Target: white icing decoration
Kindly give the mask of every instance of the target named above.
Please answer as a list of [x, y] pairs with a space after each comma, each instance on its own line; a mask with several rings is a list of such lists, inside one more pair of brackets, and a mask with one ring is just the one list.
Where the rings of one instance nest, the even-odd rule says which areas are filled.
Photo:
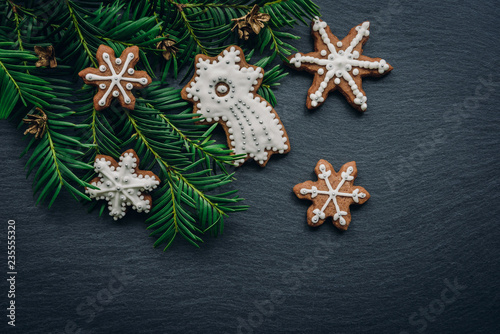
[[[125, 77], [123, 76], [127, 70], [129, 74], [133, 74], [134, 72], [133, 68], [128, 68], [129, 64], [134, 58], [134, 54], [130, 53], [128, 54], [124, 65], [120, 73], [117, 74], [110, 60], [110, 55], [107, 53], [103, 53], [103, 58], [106, 63], [113, 74], [109, 76], [103, 76], [92, 74], [87, 74], [85, 78], [89, 81], [94, 81], [103, 80], [111, 82], [107, 90], [103, 96], [98, 103], [100, 106], [104, 106], [108, 97], [111, 93], [114, 97], [118, 97], [121, 93], [124, 98], [124, 102], [127, 104], [131, 103], [131, 99], [127, 94], [122, 85], [122, 81], [131, 82], [137, 82], [143, 85], [147, 85], [148, 79], [146, 78], [137, 78]], [[115, 86], [116, 86], [119, 90], [112, 91]]]
[[220, 85], [217, 89], [218, 92], [222, 94], [226, 94], [228, 91], [227, 87], [224, 85]]
[[[298, 68], [304, 63], [316, 64], [324, 67], [325, 74], [324, 83], [328, 84], [333, 77], [338, 77], [333, 81], [336, 85], [340, 84], [340, 77], [348, 83], [355, 96], [358, 89], [354, 82], [350, 74], [351, 70], [354, 75], [358, 75], [360, 71], [356, 68], [377, 69], [381, 75], [390, 68], [385, 60], [377, 61], [363, 61], [357, 60], [359, 57], [359, 52], [353, 50], [362, 40], [365, 37], [369, 35], [369, 22], [367, 21], [356, 27], [357, 33], [346, 50], [338, 50], [331, 42], [326, 31], [327, 23], [315, 17], [313, 26], [313, 30], [318, 32], [323, 42], [327, 47], [330, 53], [320, 51], [320, 55], [326, 58], [317, 58], [310, 56], [305, 56], [299, 53], [289, 61]], [[327, 85], [321, 85], [315, 93], [310, 95], [312, 101], [311, 104], [314, 108], [324, 101], [325, 96], [324, 92]], [[358, 98], [353, 101], [360, 106], [362, 110], [367, 109], [366, 96], [363, 96], [363, 100]], [[342, 41], [336, 43], [337, 48], [342, 48]]]
[[309, 189], [303, 188], [299, 191], [302, 195], [311, 194], [311, 198], [314, 198], [319, 195], [327, 195], [329, 197], [321, 209], [322, 210], [316, 209], [312, 212], [316, 215], [311, 219], [314, 224], [318, 223], [319, 219], [325, 219], [325, 211], [331, 201], [333, 202], [336, 212], [333, 218], [335, 221], [339, 220], [340, 225], [345, 225], [347, 221], [342, 217], [347, 215], [347, 211], [340, 211], [337, 201], [337, 196], [348, 197], [352, 197], [355, 203], [359, 203], [359, 198], [365, 198], [366, 194], [356, 189], [351, 193], [340, 192], [340, 190], [346, 181], [351, 181], [355, 178], [350, 175], [354, 172], [354, 168], [350, 165], [346, 171], [341, 173], [342, 179], [334, 190], [328, 178], [332, 175], [332, 170], [327, 170], [325, 165], [321, 164], [319, 168], [321, 172], [318, 176], [319, 179], [324, 179], [329, 191], [319, 190], [314, 186]]
[[[276, 116], [271, 105], [267, 101], [255, 96], [252, 92], [259, 81], [263, 76], [261, 68], [241, 67], [237, 64], [241, 59], [240, 51], [232, 47], [214, 60], [205, 60], [201, 57], [196, 65], [197, 75], [191, 85], [186, 88], [187, 97], [200, 102], [196, 104], [198, 113], [209, 122], [221, 119], [226, 122], [227, 130], [230, 135], [230, 143], [235, 154], [245, 154], [263, 165], [269, 158], [269, 151], [281, 153], [288, 149], [287, 137], [284, 136], [283, 125]], [[236, 166], [243, 163], [245, 159], [235, 161]]]
[[115, 168], [111, 166], [111, 162], [104, 158], [96, 159], [94, 165], [95, 171], [102, 180], [91, 184], [100, 188], [99, 190], [95, 189], [86, 188], [86, 193], [88, 193], [90, 198], [103, 199], [108, 201], [109, 214], [116, 220], [125, 216], [126, 207], [131, 206], [135, 211], [148, 213], [151, 207], [149, 200], [144, 200], [143, 192], [147, 192], [156, 188], [161, 183], [154, 177], [139, 175], [134, 171], [137, 166], [137, 160], [132, 153], [124, 153], [120, 158], [119, 166]]

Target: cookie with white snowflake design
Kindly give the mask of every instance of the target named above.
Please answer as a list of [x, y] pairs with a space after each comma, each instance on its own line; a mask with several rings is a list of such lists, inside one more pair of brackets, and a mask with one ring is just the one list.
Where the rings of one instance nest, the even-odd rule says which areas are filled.
[[144, 71], [136, 71], [134, 68], [139, 60], [139, 48], [136, 46], [132, 46], [125, 49], [119, 58], [115, 58], [115, 53], [113, 49], [104, 45], [100, 45], [97, 51], [96, 56], [99, 67], [95, 68], [90, 67], [79, 72], [79, 76], [83, 79], [86, 84], [96, 86], [99, 88], [94, 98], [94, 106], [96, 110], [102, 110], [108, 108], [114, 98], [117, 98], [121, 106], [128, 109], [133, 110], [135, 107], [136, 97], [131, 93], [132, 89], [141, 89], [147, 87], [152, 81], [151, 77]]
[[218, 123], [222, 125], [226, 133], [229, 148], [233, 149], [233, 154], [245, 154], [244, 158], [235, 161], [236, 167], [249, 159], [255, 159], [262, 167], [266, 165], [273, 153], [283, 154], [290, 151], [289, 139], [279, 116], [269, 102], [259, 95], [257, 91], [262, 83], [264, 71], [261, 67], [250, 65], [246, 62], [242, 49], [236, 46], [230, 46], [218, 56], [210, 57], [203, 55], [197, 55], [195, 59], [196, 72], [188, 84], [183, 88], [181, 95], [184, 99], [193, 103], [193, 112], [200, 118], [199, 123]]
[[100, 189], [93, 189], [86, 187], [85, 190], [89, 197], [108, 201], [109, 214], [116, 220], [125, 216], [128, 207], [131, 207], [138, 212], [144, 212], [148, 213], [151, 208], [152, 202], [152, 198], [147, 192], [154, 190], [160, 183], [159, 178], [152, 171], [139, 170], [139, 158], [134, 150], [131, 149], [124, 152], [120, 157], [120, 161], [116, 162], [112, 157], [103, 155], [96, 155], [94, 166], [95, 171], [98, 175], [89, 183]]
[[354, 186], [354, 180], [357, 176], [357, 170], [355, 161], [344, 164], [337, 174], [330, 163], [325, 160], [319, 160], [315, 168], [315, 172], [319, 181], [308, 181], [295, 185], [293, 190], [298, 198], [313, 201], [307, 212], [307, 223], [311, 226], [318, 226], [323, 224], [328, 217], [333, 217], [333, 223], [339, 229], [346, 231], [351, 221], [351, 214], [349, 208], [351, 204], [363, 204], [370, 198], [370, 194], [362, 187]]
[[365, 111], [367, 107], [367, 98], [362, 86], [362, 78], [367, 76], [378, 77], [385, 75], [394, 68], [383, 59], [379, 58], [373, 58], [363, 55], [363, 45], [368, 41], [370, 22], [365, 22], [353, 28], [345, 38], [340, 40], [332, 33], [328, 24], [317, 17], [313, 20], [311, 33], [314, 39], [314, 52], [304, 54], [298, 53], [287, 58], [291, 67], [301, 71], [305, 71], [314, 75], [314, 80], [309, 90], [306, 105], [308, 109], [314, 109], [323, 104], [328, 94], [333, 91], [339, 90], [353, 107], [360, 111]]

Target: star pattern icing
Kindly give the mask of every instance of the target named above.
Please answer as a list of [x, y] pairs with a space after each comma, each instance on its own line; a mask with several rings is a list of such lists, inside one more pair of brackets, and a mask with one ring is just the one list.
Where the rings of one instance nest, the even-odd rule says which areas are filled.
[[325, 160], [321, 160], [316, 164], [315, 172], [318, 178], [316, 182], [308, 181], [296, 185], [293, 189], [298, 198], [312, 201], [313, 203], [307, 211], [308, 225], [313, 226], [318, 226], [324, 223], [327, 217], [333, 217], [333, 222], [336, 227], [342, 230], [346, 230], [350, 224], [351, 218], [349, 207], [352, 203], [362, 204], [370, 198], [370, 194], [362, 187], [354, 186], [353, 183], [357, 175], [356, 162], [345, 163], [337, 174], [331, 164]]
[[383, 58], [372, 58], [362, 55], [362, 48], [368, 39], [370, 23], [364, 22], [352, 29], [343, 40], [339, 40], [331, 31], [327, 23], [316, 17], [312, 23], [312, 34], [314, 39], [315, 51], [307, 54], [298, 53], [288, 58], [291, 66], [314, 74], [314, 81], [308, 92], [307, 106], [310, 110], [319, 107], [325, 100], [329, 92], [333, 91], [338, 89], [347, 99], [352, 106], [360, 111], [365, 111], [367, 107], [367, 97], [362, 88], [362, 77], [369, 76], [381, 76], [389, 72], [393, 69]]
[[151, 208], [152, 198], [147, 192], [154, 190], [160, 183], [159, 179], [153, 172], [140, 170], [138, 169], [139, 159], [134, 149], [126, 150], [121, 156], [118, 164], [111, 156], [97, 155], [95, 160], [94, 167], [98, 176], [91, 181], [92, 185], [101, 189], [84, 188], [87, 194], [88, 192], [90, 198], [100, 199], [108, 201], [109, 214], [116, 220], [125, 216], [128, 207], [131, 207], [138, 212], [144, 212], [148, 213]]
[[114, 98], [118, 98], [121, 105], [125, 108], [132, 110], [134, 109], [136, 100], [131, 91], [133, 89], [142, 89], [149, 85], [152, 81], [151, 77], [144, 71], [137, 71], [133, 68], [139, 60], [139, 48], [136, 46], [129, 47], [124, 50], [119, 58], [115, 58], [115, 53], [113, 49], [105, 45], [101, 45], [98, 50], [96, 56], [99, 66], [98, 68], [88, 68], [80, 72], [79, 75], [84, 80], [86, 84], [97, 86], [99, 89], [94, 98], [94, 106], [96, 110], [102, 110], [108, 108]]

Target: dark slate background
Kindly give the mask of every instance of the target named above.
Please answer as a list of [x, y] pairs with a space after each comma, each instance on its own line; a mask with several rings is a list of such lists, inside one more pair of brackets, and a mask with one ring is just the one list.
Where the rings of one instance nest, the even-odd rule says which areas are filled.
[[[365, 48], [365, 55], [384, 58], [396, 68], [389, 76], [364, 82], [369, 108], [364, 115], [352, 109], [338, 93], [330, 96], [323, 107], [313, 112], [306, 111], [305, 100], [312, 76], [292, 71], [277, 92], [279, 113], [291, 138], [292, 150], [286, 157], [274, 157], [264, 170], [252, 162], [237, 170], [234, 185], [252, 209], [229, 217], [223, 237], [208, 238], [199, 250], [179, 239], [167, 253], [153, 248], [142, 216], [131, 214], [118, 223], [93, 213], [64, 195], [51, 210], [35, 205], [31, 192], [31, 179], [25, 180], [23, 168], [26, 159], [17, 159], [25, 145], [22, 134], [7, 122], [0, 122], [0, 156], [5, 157], [0, 167], [1, 239], [5, 254], [7, 219], [17, 220], [17, 327], [6, 330], [6, 315], [2, 315], [2, 333], [60, 333], [80, 328], [82, 333], [417, 333], [492, 333], [499, 330], [499, 227], [500, 144], [499, 7], [488, 1], [318, 1], [324, 18], [340, 38], [354, 26], [368, 19], [372, 22], [371, 37]], [[370, 191], [372, 198], [364, 205], [353, 210], [353, 221], [346, 233], [338, 232], [330, 222], [314, 230], [306, 225], [307, 202], [298, 200], [291, 191], [294, 184], [313, 178], [313, 168], [320, 157], [329, 160], [337, 170], [345, 162], [356, 160], [360, 176], [355, 182]], [[293, 31], [304, 38], [293, 43], [304, 53], [313, 49], [308, 26], [299, 26]], [[7, 285], [2, 279], [0, 305], [5, 314]], [[449, 285], [458, 285], [459, 290], [450, 290]]]

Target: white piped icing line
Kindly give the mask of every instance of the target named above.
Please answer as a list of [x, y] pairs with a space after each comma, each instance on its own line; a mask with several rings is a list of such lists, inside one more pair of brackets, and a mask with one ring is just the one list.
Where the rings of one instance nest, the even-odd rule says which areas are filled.
[[133, 153], [124, 152], [120, 157], [119, 166], [115, 168], [109, 160], [103, 157], [95, 160], [94, 169], [101, 181], [92, 182], [92, 185], [100, 188], [100, 190], [87, 188], [85, 190], [89, 195], [90, 198], [102, 199], [108, 201], [109, 214], [116, 220], [124, 217], [128, 206], [130, 206], [138, 212], [144, 212], [148, 213], [151, 207], [150, 200], [144, 197], [143, 192], [147, 192], [156, 188], [160, 183], [155, 176], [144, 175], [135, 173], [138, 164], [138, 160]]
[[[216, 60], [205, 59], [200, 56], [196, 65], [196, 74], [194, 80], [185, 89], [188, 99], [194, 101], [197, 113], [204, 117], [207, 122], [223, 121], [227, 127], [230, 146], [235, 154], [246, 154], [248, 158], [252, 158], [262, 165], [266, 163], [270, 157], [269, 151], [282, 154], [289, 149], [288, 139], [284, 131], [283, 125], [277, 117], [271, 105], [265, 100], [255, 94], [259, 86], [260, 79], [263, 78], [262, 68], [246, 67], [237, 64], [245, 58], [241, 51], [233, 46], [228, 48], [221, 53]], [[246, 159], [235, 160], [235, 166], [242, 164]]]
[[359, 89], [352, 77], [359, 75], [359, 68], [372, 69], [377, 69], [381, 75], [390, 68], [389, 64], [384, 60], [376, 61], [362, 61], [358, 60], [360, 55], [358, 51], [353, 51], [363, 38], [369, 36], [369, 29], [370, 23], [367, 21], [356, 27], [357, 33], [355, 37], [346, 49], [342, 51], [343, 44], [341, 41], [337, 42], [336, 46], [331, 42], [328, 34], [325, 29], [328, 26], [326, 22], [320, 21], [319, 17], [315, 17], [313, 27], [313, 31], [317, 31], [329, 52], [325, 50], [320, 51], [320, 55], [324, 58], [318, 58], [297, 53], [294, 57], [290, 59], [290, 63], [295, 65], [298, 69], [304, 63], [316, 64], [322, 66], [318, 71], [319, 75], [325, 75], [324, 79], [317, 91], [310, 95], [311, 103], [312, 107], [317, 107], [320, 103], [324, 102], [326, 96], [325, 91], [329, 82], [333, 79], [335, 84], [339, 85], [342, 78], [348, 83], [353, 94], [355, 96], [354, 103], [360, 106], [361, 110], [366, 110], [367, 106], [367, 98]]
[[319, 195], [324, 195], [329, 197], [321, 209], [322, 210], [316, 209], [312, 212], [316, 215], [312, 219], [313, 224], [317, 224], [320, 219], [325, 219], [325, 211], [331, 201], [333, 202], [336, 212], [333, 217], [334, 221], [339, 220], [339, 224], [345, 226], [346, 220], [342, 217], [347, 215], [347, 211], [341, 211], [337, 202], [337, 196], [347, 197], [351, 197], [355, 203], [359, 203], [359, 199], [365, 198], [366, 194], [356, 189], [351, 193], [340, 192], [340, 190], [346, 181], [351, 181], [355, 178], [350, 174], [353, 174], [354, 170], [353, 166], [349, 166], [346, 171], [341, 173], [341, 180], [334, 190], [329, 179], [333, 171], [327, 169], [325, 165], [321, 164], [318, 169], [322, 172], [318, 176], [319, 179], [324, 179], [329, 191], [319, 190], [313, 185], [311, 189], [303, 188], [299, 191], [302, 195], [311, 194], [311, 198], [314, 198]]
[[[85, 79], [89, 81], [110, 81], [109, 85], [99, 85], [99, 89], [107, 89], [105, 93], [99, 101], [98, 104], [102, 107], [106, 105], [106, 101], [110, 94], [115, 97], [119, 97], [120, 93], [123, 95], [124, 101], [127, 105], [131, 103], [131, 99], [125, 90], [122, 85], [122, 81], [129, 82], [125, 85], [127, 90], [132, 90], [133, 87], [132, 82], [138, 83], [144, 86], [147, 86], [149, 81], [147, 77], [137, 78], [128, 77], [124, 76], [125, 72], [132, 76], [135, 72], [133, 68], [129, 68], [130, 63], [135, 57], [134, 53], [128, 53], [123, 67], [120, 73], [116, 73], [114, 66], [110, 60], [111, 56], [106, 52], [103, 53], [103, 58], [108, 67], [102, 64], [99, 68], [100, 72], [105, 72], [109, 68], [112, 74], [108, 76], [98, 75], [90, 73], [86, 74]], [[119, 58], [115, 58], [115, 65], [121, 65], [123, 61]], [[120, 90], [113, 91], [115, 86]]]

